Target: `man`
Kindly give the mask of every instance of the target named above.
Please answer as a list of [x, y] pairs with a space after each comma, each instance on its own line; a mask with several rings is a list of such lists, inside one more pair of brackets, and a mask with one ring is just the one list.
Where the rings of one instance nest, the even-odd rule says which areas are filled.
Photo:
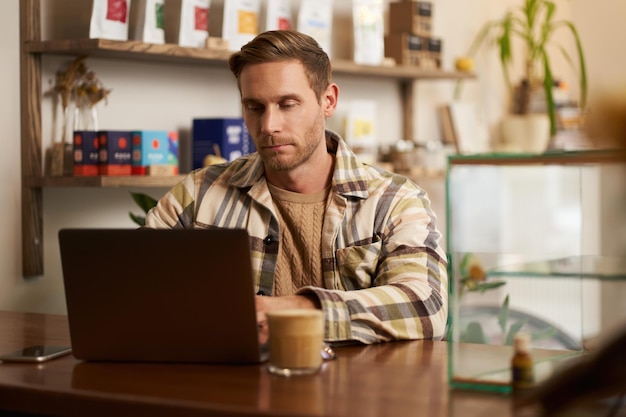
[[259, 35], [230, 58], [229, 65], [237, 80], [245, 123], [258, 152], [229, 163], [195, 170], [164, 196], [146, 218], [146, 226], [157, 228], [246, 228], [250, 236], [255, 284], [258, 292], [256, 304], [258, 324], [264, 325], [266, 312], [274, 309], [297, 308], [323, 309], [326, 319], [326, 341], [355, 341], [366, 343], [405, 339], [440, 339], [444, 334], [447, 315], [447, 290], [446, 255], [438, 243], [440, 235], [435, 226], [435, 219], [424, 191], [407, 179], [361, 163], [337, 134], [325, 129], [325, 119], [332, 116], [336, 109], [339, 89], [332, 81], [329, 58], [311, 37], [294, 31], [270, 31]]

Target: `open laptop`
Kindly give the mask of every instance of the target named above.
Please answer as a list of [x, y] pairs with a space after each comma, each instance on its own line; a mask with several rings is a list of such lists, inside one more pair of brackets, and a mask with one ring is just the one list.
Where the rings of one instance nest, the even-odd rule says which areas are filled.
[[259, 346], [248, 234], [242, 229], [62, 229], [58, 233], [72, 348], [75, 357], [82, 360], [105, 361], [241, 363], [258, 363], [266, 358], [266, 351]]

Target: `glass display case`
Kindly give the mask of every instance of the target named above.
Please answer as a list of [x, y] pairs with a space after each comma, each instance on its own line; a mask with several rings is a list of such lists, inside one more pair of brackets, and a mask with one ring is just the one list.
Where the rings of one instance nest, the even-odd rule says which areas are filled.
[[613, 330], [626, 325], [626, 245], [626, 154], [621, 151], [580, 151], [525, 155], [456, 155], [449, 157], [446, 183], [447, 219], [447, 239], [450, 275], [450, 303], [447, 339], [449, 347], [449, 379], [451, 387], [502, 392], [511, 392], [510, 362], [513, 355], [512, 341], [519, 332], [530, 334], [536, 384], [543, 381], [568, 360], [591, 349]]

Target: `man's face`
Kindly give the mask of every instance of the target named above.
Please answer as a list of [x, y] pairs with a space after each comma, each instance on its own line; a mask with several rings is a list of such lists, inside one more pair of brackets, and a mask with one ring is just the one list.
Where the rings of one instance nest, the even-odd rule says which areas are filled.
[[244, 120], [258, 152], [265, 164], [266, 169], [277, 171], [290, 171], [306, 163], [321, 145], [325, 151], [325, 119], [324, 108], [319, 104], [319, 99], [310, 86], [301, 63], [294, 61], [284, 61], [249, 65], [241, 72], [239, 81], [241, 93]]

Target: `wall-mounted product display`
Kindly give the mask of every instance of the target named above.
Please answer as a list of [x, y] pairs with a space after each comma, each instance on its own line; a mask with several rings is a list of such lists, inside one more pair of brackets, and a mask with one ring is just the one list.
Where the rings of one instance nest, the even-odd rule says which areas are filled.
[[[146, 175], [93, 175], [97, 145], [90, 139], [83, 135], [79, 141], [81, 147], [77, 151], [84, 166], [75, 165], [68, 175], [52, 176], [45, 168], [42, 147], [43, 129], [49, 129], [42, 121], [42, 108], [44, 96], [41, 61], [51, 55], [87, 56], [104, 60], [147, 62], [151, 65], [164, 64], [182, 68], [192, 65], [227, 71], [228, 51], [207, 48], [207, 41], [200, 47], [184, 47], [174, 44], [155, 44], [146, 42], [87, 39], [87, 32], [75, 39], [70, 33], [67, 38], [62, 37], [42, 40], [42, 14], [49, 3], [38, 0], [24, 0], [20, 2], [21, 50], [21, 78], [22, 156], [22, 200], [23, 272], [24, 276], [35, 276], [43, 273], [43, 189], [47, 187], [170, 187], [181, 179], [175, 175], [156, 175], [165, 165], [146, 166]], [[453, 80], [461, 78], [474, 78], [473, 74], [467, 73], [425, 70], [407, 66], [357, 65], [350, 59], [335, 58], [331, 62], [334, 75], [346, 76], [366, 82], [373, 78], [381, 82], [388, 82], [399, 90], [398, 97], [402, 109], [401, 122], [402, 137], [412, 141], [416, 81], [443, 80]], [[71, 134], [73, 124], [69, 123], [69, 135], [52, 135], [60, 144], [58, 148], [64, 157], [65, 146], [61, 141], [65, 136], [71, 160], [75, 156], [73, 150], [74, 138]], [[328, 8], [326, 18], [316, 21], [327, 25], [322, 32], [329, 46], [332, 8]], [[115, 126], [106, 127], [73, 129], [79, 132], [83, 131], [116, 130]], [[313, 1], [307, 4], [313, 9], [333, 4], [328, 2]], [[177, 0], [166, 0], [163, 13], [166, 19], [168, 5], [175, 4]], [[309, 15], [309, 23], [314, 22], [316, 14], [315, 9]], [[100, 98], [106, 97], [108, 89], [100, 88]], [[150, 126], [132, 126], [129, 128], [151, 130]], [[227, 150], [219, 148], [221, 156], [230, 157]], [[177, 77], [168, 77], [168, 82], [177, 83]], [[50, 33], [60, 33], [58, 27], [52, 27]], [[208, 0], [204, 4], [208, 14]], [[211, 148], [209, 155], [213, 155], [215, 150]], [[232, 94], [238, 94], [235, 87]], [[130, 137], [127, 143], [132, 146]], [[166, 169], [174, 169], [168, 165]]]

